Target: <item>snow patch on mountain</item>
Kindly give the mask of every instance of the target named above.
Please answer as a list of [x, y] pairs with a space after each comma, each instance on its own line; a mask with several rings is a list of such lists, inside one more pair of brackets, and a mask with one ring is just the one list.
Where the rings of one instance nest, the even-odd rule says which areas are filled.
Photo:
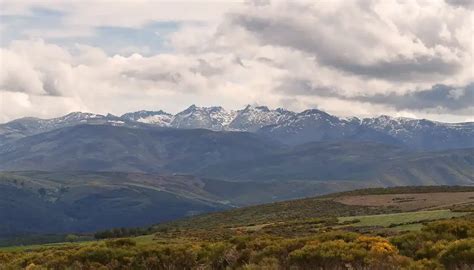
[[176, 128], [192, 129], [196, 128], [211, 129], [209, 130], [219, 131], [224, 130], [229, 122], [233, 116], [233, 112], [228, 112], [223, 108], [219, 106], [213, 107], [198, 107], [192, 104], [190, 107], [174, 116], [170, 126]]
[[239, 131], [256, 132], [280, 141], [291, 144], [297, 144], [314, 141], [345, 140], [374, 141], [384, 143], [404, 144], [406, 146], [421, 149], [443, 149], [469, 147], [474, 147], [474, 123], [444, 123], [426, 120], [401, 117], [392, 117], [384, 115], [377, 117], [360, 119], [356, 117], [340, 118], [316, 109], [311, 109], [298, 113], [281, 108], [273, 110], [265, 106], [255, 106], [249, 105], [238, 111], [228, 111], [219, 106], [207, 107], [200, 107], [193, 105], [183, 111], [174, 115], [161, 111], [140, 111], [127, 113], [119, 117], [109, 114], [104, 116], [99, 114], [76, 112], [60, 117], [51, 119], [27, 118], [22, 118], [0, 125], [0, 144], [20, 138], [64, 127], [82, 124], [113, 125], [124, 126], [132, 128], [139, 127], [164, 127], [184, 129], [194, 129], [198, 128], [219, 131]]
[[286, 121], [295, 115], [295, 113], [281, 108], [275, 110], [271, 110], [265, 106], [256, 106], [248, 105], [242, 110], [238, 110], [235, 115], [235, 118], [231, 121], [229, 125], [229, 129], [234, 130], [249, 131], [253, 132], [265, 126], [278, 124]]
[[163, 127], [169, 127], [173, 119], [173, 115], [165, 112], [161, 110], [157, 111], [147, 111], [144, 110], [135, 112], [130, 113], [126, 113], [120, 117], [131, 121], [136, 121], [142, 123], [155, 125]]

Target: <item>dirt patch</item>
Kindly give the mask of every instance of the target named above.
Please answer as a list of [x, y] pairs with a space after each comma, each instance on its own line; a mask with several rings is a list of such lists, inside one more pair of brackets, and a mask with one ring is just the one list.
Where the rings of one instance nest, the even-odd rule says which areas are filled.
[[345, 196], [335, 199], [335, 201], [348, 205], [371, 206], [378, 206], [395, 207], [405, 211], [428, 209], [438, 209], [460, 204], [474, 203], [474, 192], [440, 192], [438, 193], [424, 193], [402, 194], [392, 194], [370, 195], [357, 195]]

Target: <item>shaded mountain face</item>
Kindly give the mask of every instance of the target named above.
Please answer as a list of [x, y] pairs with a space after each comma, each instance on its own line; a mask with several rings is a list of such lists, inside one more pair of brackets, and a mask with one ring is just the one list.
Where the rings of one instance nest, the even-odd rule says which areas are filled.
[[0, 146], [0, 170], [77, 170], [110, 171], [172, 172], [191, 172], [208, 165], [230, 160], [246, 160], [279, 149], [281, 145], [263, 138], [251, 133], [241, 132], [215, 132], [208, 130], [197, 129], [193, 130], [178, 129], [146, 128], [142, 129], [103, 125], [80, 125], [55, 130], [20, 139], [12, 143]]
[[20, 233], [47, 233], [88, 232], [119, 226], [142, 226], [206, 212], [230, 208], [225, 203], [219, 202], [218, 198], [202, 189], [205, 184], [200, 179], [186, 176], [157, 176], [128, 173], [59, 172], [47, 172], [30, 172], [0, 173], [0, 226], [1, 230], [0, 236], [14, 235]]
[[132, 128], [157, 127], [166, 127], [180, 129], [205, 129], [217, 131], [242, 131], [253, 132], [289, 145], [295, 145], [312, 142], [350, 141], [375, 142], [402, 146], [415, 150], [433, 150], [454, 149], [474, 147], [474, 123], [470, 122], [453, 124], [436, 122], [422, 119], [396, 118], [385, 116], [361, 119], [355, 118], [340, 118], [315, 109], [305, 111], [297, 113], [282, 109], [272, 110], [264, 106], [246, 106], [243, 110], [227, 111], [221, 107], [198, 107], [193, 105], [185, 110], [175, 115], [160, 111], [141, 111], [125, 114], [120, 117], [109, 115], [105, 116], [87, 113], [73, 113], [62, 117], [51, 119], [23, 118], [0, 125], [0, 145], [5, 144], [24, 137], [65, 127], [83, 124], [94, 124], [118, 126], [123, 126]]
[[474, 149], [449, 150], [442, 152], [418, 152], [391, 145], [369, 142], [316, 142], [293, 146], [287, 146], [270, 140], [257, 134], [245, 132], [217, 132], [201, 129], [163, 129], [151, 128], [141, 129], [102, 125], [80, 125], [56, 130], [27, 137], [6, 145], [0, 146], [0, 170], [48, 170], [120, 171], [158, 173], [183, 173], [234, 181], [349, 181], [386, 186], [392, 185], [463, 184], [474, 184]]
[[89, 113], [75, 112], [61, 117], [50, 119], [28, 118], [22, 118], [0, 125], [0, 145], [25, 137], [57, 129], [79, 125], [88, 124], [119, 126], [125, 126], [135, 128], [143, 127], [144, 125], [138, 122], [115, 116], [110, 114], [106, 115], [95, 114]]
[[350, 181], [379, 186], [424, 185], [474, 185], [474, 148], [433, 152], [415, 152], [389, 145], [373, 143], [338, 142], [336, 143], [308, 143], [267, 155], [260, 156], [250, 160], [229, 163], [225, 162], [205, 168], [197, 173], [204, 176], [239, 181], [266, 181], [271, 180], [276, 181], [280, 180], [325, 181], [331, 182], [344, 181]]
[[318, 110], [307, 110], [292, 117], [281, 123], [274, 125], [266, 126], [257, 131], [262, 134], [288, 144], [294, 145], [311, 142], [338, 141], [365, 141], [382, 143], [403, 146], [416, 150], [434, 150], [453, 149], [474, 147], [474, 123], [462, 123], [454, 124], [435, 122], [423, 119], [395, 118], [385, 116], [361, 119], [355, 118], [346, 119], [333, 116]]
[[469, 147], [474, 147], [474, 123], [454, 123], [454, 124], [435, 122], [422, 119], [398, 118], [394, 118], [387, 116], [382, 116], [374, 118], [367, 118], [362, 120], [361, 125], [367, 127], [395, 138], [404, 144], [411, 148], [420, 149], [449, 149]]
[[317, 183], [288, 181], [270, 182], [230, 182], [184, 175], [167, 175], [115, 172], [58, 171], [54, 172], [25, 171], [21, 172], [0, 172], [0, 238], [17, 234], [32, 233], [53, 233], [90, 232], [115, 227], [144, 226], [179, 218], [242, 206], [318, 195], [343, 190], [366, 187], [349, 183]]
[[319, 110], [314, 109], [301, 112], [285, 119], [278, 124], [266, 126], [257, 131], [258, 133], [278, 140], [291, 145], [296, 145], [309, 142], [340, 141], [368, 141], [391, 144], [399, 144], [399, 141], [395, 138], [382, 132], [361, 125], [357, 118], [349, 120], [339, 118], [328, 114]]

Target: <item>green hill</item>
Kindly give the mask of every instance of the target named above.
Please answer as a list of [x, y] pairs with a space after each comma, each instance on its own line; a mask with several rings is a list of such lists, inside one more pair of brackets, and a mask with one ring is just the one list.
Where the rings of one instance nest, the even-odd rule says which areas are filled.
[[342, 190], [352, 189], [359, 186], [346, 182], [333, 183], [293, 181], [263, 182], [230, 182], [187, 175], [167, 175], [136, 173], [71, 171], [57, 172], [26, 171], [22, 172], [0, 172], [0, 238], [9, 238], [23, 234], [83, 232], [91, 232], [112, 227], [144, 226], [192, 215], [249, 205], [317, 195]]
[[[362, 190], [312, 198], [261, 205], [192, 217], [152, 227], [153, 234], [143, 236], [70, 243], [0, 248], [0, 269], [122, 269], [421, 269], [472, 269], [474, 263], [474, 187], [404, 187], [400, 188]], [[98, 232], [97, 237], [127, 237], [122, 233], [138, 231], [114, 229], [109, 234]], [[433, 206], [424, 201], [425, 196], [439, 197], [437, 204], [438, 210], [428, 210]], [[415, 210], [406, 210], [414, 201], [420, 208]], [[358, 205], [360, 196], [365, 198], [364, 205]], [[448, 203], [454, 198], [457, 203]]]

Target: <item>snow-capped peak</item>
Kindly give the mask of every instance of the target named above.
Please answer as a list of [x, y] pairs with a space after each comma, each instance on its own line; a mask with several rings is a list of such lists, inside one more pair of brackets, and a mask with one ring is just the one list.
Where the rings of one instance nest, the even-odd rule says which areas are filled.
[[143, 123], [156, 125], [158, 126], [165, 127], [169, 126], [171, 122], [173, 119], [173, 115], [165, 112], [161, 110], [157, 111], [149, 111], [143, 110], [139, 111], [130, 113], [126, 113], [120, 117], [131, 121], [135, 121]]
[[265, 106], [257, 106], [247, 105], [244, 109], [237, 111], [234, 119], [230, 122], [229, 127], [230, 129], [234, 130], [255, 131], [265, 126], [277, 124], [287, 119], [295, 114], [295, 113], [282, 109], [272, 110]]
[[177, 128], [201, 128], [215, 130], [224, 130], [233, 117], [234, 113], [226, 111], [225, 109], [219, 106], [209, 107], [197, 107], [196, 105], [192, 105], [180, 113], [179, 113], [174, 116], [170, 126]]

